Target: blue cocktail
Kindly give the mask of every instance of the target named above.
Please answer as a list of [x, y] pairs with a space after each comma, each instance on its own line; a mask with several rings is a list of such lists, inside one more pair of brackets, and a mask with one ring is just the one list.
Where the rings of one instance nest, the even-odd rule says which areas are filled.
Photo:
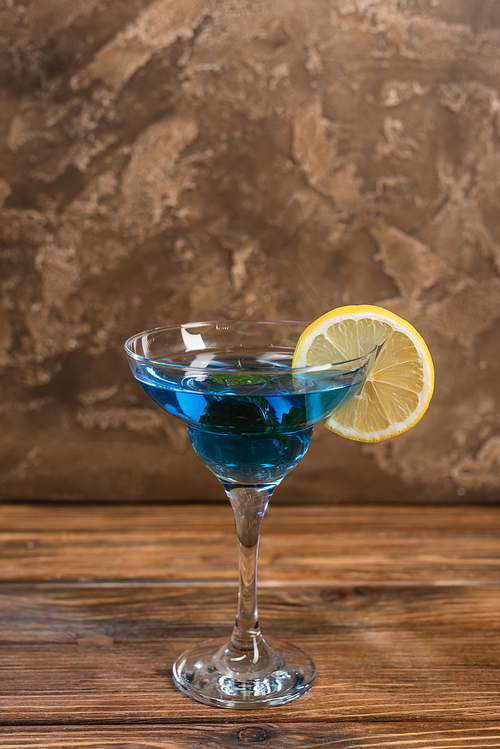
[[263, 639], [258, 624], [256, 593], [256, 566], [260, 526], [272, 492], [285, 476], [297, 465], [308, 449], [315, 424], [351, 399], [365, 382], [376, 351], [354, 360], [300, 369], [291, 369], [295, 345], [306, 324], [288, 322], [258, 323], [246, 322], [198, 323], [161, 328], [141, 333], [128, 340], [125, 347], [134, 376], [148, 395], [167, 412], [186, 422], [192, 446], [201, 460], [220, 480], [232, 504], [239, 541], [240, 585], [237, 620], [230, 639], [201, 643], [182, 655], [174, 666], [174, 679], [181, 690], [198, 700], [212, 705], [246, 708], [281, 704], [297, 697], [312, 685], [316, 668], [309, 657], [292, 646]]

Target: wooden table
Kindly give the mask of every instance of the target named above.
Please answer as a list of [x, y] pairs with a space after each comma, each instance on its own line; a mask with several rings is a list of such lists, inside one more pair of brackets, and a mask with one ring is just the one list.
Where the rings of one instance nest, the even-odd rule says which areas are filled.
[[278, 635], [306, 649], [317, 662], [319, 676], [312, 690], [297, 701], [278, 708], [246, 712], [210, 708], [192, 701], [176, 690], [170, 674], [173, 658], [194, 641], [230, 632], [236, 601], [236, 540], [229, 504], [35, 504], [0, 504], [0, 654], [0, 747], [44, 747], [102, 749], [243, 747], [253, 744], [274, 749], [350, 748], [457, 749], [500, 747], [500, 508], [489, 506], [271, 506], [264, 522], [259, 573], [261, 623], [265, 634]]

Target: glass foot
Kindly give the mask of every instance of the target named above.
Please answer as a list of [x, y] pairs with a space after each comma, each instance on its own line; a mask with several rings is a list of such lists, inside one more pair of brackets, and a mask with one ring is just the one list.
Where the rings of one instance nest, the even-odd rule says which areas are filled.
[[255, 638], [252, 649], [236, 649], [230, 641], [219, 639], [212, 639], [197, 644], [182, 654], [174, 664], [173, 673], [174, 681], [180, 690], [197, 701], [214, 706], [241, 709], [255, 709], [283, 704], [297, 698], [311, 687], [316, 675], [316, 668], [312, 659], [296, 647], [271, 639], [266, 641], [259, 637], [259, 643]]

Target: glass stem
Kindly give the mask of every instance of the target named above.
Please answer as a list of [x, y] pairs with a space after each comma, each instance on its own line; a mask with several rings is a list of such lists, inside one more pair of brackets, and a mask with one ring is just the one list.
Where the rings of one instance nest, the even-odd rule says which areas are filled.
[[261, 524], [269, 502], [272, 492], [267, 489], [252, 487], [237, 487], [227, 492], [233, 510], [239, 544], [239, 588], [237, 616], [231, 639], [232, 647], [240, 651], [253, 651], [256, 655], [262, 639], [259, 627], [257, 601], [257, 561]]

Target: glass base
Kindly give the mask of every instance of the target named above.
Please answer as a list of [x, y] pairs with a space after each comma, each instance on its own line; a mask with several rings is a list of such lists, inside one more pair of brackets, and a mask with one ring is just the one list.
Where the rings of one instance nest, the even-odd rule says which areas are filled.
[[299, 697], [312, 686], [316, 675], [316, 668], [312, 659], [296, 647], [273, 639], [265, 641], [261, 637], [250, 649], [235, 648], [232, 643], [222, 639], [212, 639], [197, 644], [182, 654], [175, 663], [173, 669], [174, 680], [179, 689], [193, 699], [212, 706], [242, 709], [257, 709], [283, 704]]

